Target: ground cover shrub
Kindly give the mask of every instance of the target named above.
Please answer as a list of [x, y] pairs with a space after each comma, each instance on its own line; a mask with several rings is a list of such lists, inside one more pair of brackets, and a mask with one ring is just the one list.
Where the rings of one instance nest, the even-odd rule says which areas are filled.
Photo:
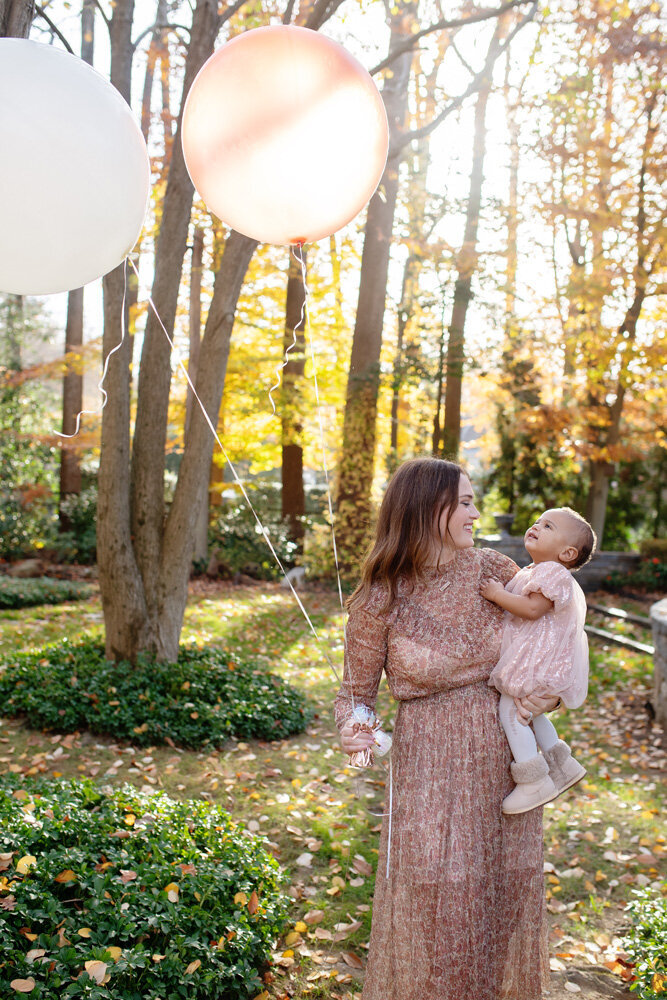
[[654, 890], [648, 888], [632, 892], [635, 898], [628, 906], [632, 922], [630, 931], [623, 943], [627, 955], [634, 964], [635, 981], [630, 985], [630, 990], [635, 991], [640, 1000], [652, 1000], [659, 997], [664, 997], [667, 992], [667, 898], [657, 895]]
[[92, 589], [88, 585], [74, 581], [52, 579], [47, 577], [41, 578], [17, 579], [10, 577], [0, 577], [0, 608], [11, 609], [41, 605], [45, 604], [52, 605], [74, 600], [83, 600], [92, 595]]
[[96, 552], [97, 488], [92, 483], [78, 494], [70, 494], [63, 499], [60, 505], [60, 513], [66, 519], [68, 530], [59, 532], [55, 545], [60, 559], [64, 561], [91, 564], [95, 562]]
[[79, 997], [114, 1000], [163, 1000], [182, 997], [188, 1000], [236, 1000], [256, 996], [262, 987], [260, 974], [276, 937], [284, 926], [288, 902], [283, 892], [280, 868], [258, 839], [244, 834], [221, 807], [204, 801], [175, 802], [163, 792], [142, 793], [130, 786], [101, 790], [89, 779], [70, 781], [7, 775], [0, 785], [0, 980], [7, 985], [16, 980], [34, 984], [28, 995], [45, 1000]]
[[92, 732], [128, 740], [137, 745], [152, 745], [168, 742], [191, 748], [222, 745], [230, 736], [276, 740], [304, 730], [312, 714], [303, 695], [283, 679], [217, 648], [182, 647], [177, 663], [157, 663], [149, 657], [140, 658], [136, 665], [106, 661], [103, 648], [95, 639], [65, 640], [49, 645], [36, 652], [22, 653], [0, 660], [0, 710], [5, 716], [26, 715], [33, 726], [64, 733], [86, 728]]
[[[227, 503], [213, 523], [209, 526], [209, 547], [221, 564], [231, 573], [243, 572], [257, 579], [270, 580], [278, 579], [283, 575], [271, 552], [264, 536], [252, 512], [242, 497], [237, 502]], [[269, 484], [250, 490], [250, 499], [283, 565], [292, 566], [298, 549], [297, 544], [289, 538], [288, 522], [282, 519], [279, 508], [276, 504], [276, 490]]]

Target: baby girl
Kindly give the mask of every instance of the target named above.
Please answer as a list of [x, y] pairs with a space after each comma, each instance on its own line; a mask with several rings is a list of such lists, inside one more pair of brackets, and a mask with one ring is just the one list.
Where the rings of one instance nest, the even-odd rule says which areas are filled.
[[525, 534], [524, 544], [533, 562], [515, 575], [505, 588], [496, 580], [483, 580], [480, 588], [482, 595], [507, 611], [499, 660], [488, 681], [501, 692], [499, 713], [514, 759], [510, 769], [517, 787], [503, 800], [502, 812], [513, 814], [524, 812], [548, 802], [583, 778], [587, 771], [572, 757], [569, 746], [559, 738], [556, 729], [545, 715], [534, 716], [529, 727], [518, 721], [515, 700], [530, 696], [557, 697], [569, 708], [576, 708], [585, 701], [588, 685], [588, 644], [584, 628], [586, 605], [583, 592], [570, 573], [590, 560], [596, 544], [595, 532], [581, 516], [569, 508], [547, 510]]

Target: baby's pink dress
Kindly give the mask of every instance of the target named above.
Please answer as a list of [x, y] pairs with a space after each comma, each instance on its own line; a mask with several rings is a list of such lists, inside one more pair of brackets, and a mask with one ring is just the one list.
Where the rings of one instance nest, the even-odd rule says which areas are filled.
[[584, 630], [586, 604], [583, 592], [568, 570], [558, 562], [544, 562], [521, 569], [504, 588], [511, 593], [525, 596], [538, 591], [554, 603], [554, 608], [536, 620], [523, 619], [506, 612], [500, 658], [489, 677], [489, 683], [503, 693], [519, 698], [534, 694], [544, 697], [559, 697], [568, 708], [576, 708], [584, 702], [588, 688], [588, 641]]

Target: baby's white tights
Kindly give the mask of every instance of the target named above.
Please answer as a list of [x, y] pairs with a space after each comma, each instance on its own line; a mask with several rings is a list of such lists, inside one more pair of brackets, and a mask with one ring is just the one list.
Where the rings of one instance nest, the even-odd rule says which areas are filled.
[[537, 743], [543, 752], [554, 746], [558, 740], [558, 733], [549, 719], [544, 715], [535, 716], [530, 725], [524, 726], [518, 719], [516, 706], [512, 697], [505, 694], [501, 694], [499, 706], [499, 717], [507, 738], [515, 762], [524, 762], [536, 756], [537, 752]]

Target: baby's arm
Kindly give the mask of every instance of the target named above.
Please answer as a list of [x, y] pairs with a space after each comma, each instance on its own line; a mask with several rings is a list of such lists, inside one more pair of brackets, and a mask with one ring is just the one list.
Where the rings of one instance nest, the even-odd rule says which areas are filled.
[[507, 592], [499, 581], [488, 579], [482, 581], [480, 585], [480, 593], [486, 598], [512, 614], [524, 619], [537, 620], [554, 607], [554, 603], [539, 592], [533, 592], [525, 596]]

